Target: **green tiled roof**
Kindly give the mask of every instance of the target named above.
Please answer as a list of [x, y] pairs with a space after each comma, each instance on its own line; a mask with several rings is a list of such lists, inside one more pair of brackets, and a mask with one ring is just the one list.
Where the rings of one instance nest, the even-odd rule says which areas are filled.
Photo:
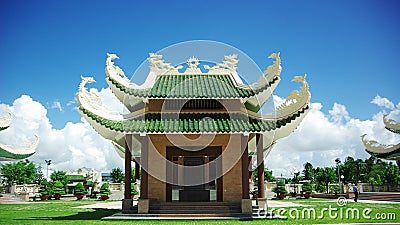
[[106, 128], [120, 132], [137, 133], [174, 133], [178, 132], [191, 133], [223, 133], [246, 132], [263, 132], [275, 129], [275, 125], [278, 128], [288, 123], [292, 120], [296, 119], [306, 108], [294, 115], [290, 117], [276, 121], [267, 121], [260, 119], [247, 117], [247, 115], [240, 113], [191, 113], [171, 114], [151, 113], [144, 116], [135, 118], [130, 120], [120, 121], [113, 121], [100, 117], [81, 107], [80, 106], [79, 110]]
[[85, 179], [83, 175], [66, 175], [69, 182], [70, 181], [84, 181]]
[[257, 89], [243, 88], [236, 85], [230, 75], [213, 75], [203, 74], [201, 75], [162, 75], [158, 76], [152, 88], [146, 89], [138, 89], [128, 88], [122, 85], [110, 77], [108, 77], [108, 80], [119, 89], [127, 94], [140, 97], [157, 98], [243, 98], [252, 96], [268, 88], [272, 84], [278, 80], [277, 76], [270, 83]]
[[20, 159], [24, 159], [34, 154], [35, 153], [25, 154], [17, 154], [11, 153], [2, 148], [0, 148], [0, 158], [14, 159], [15, 160]]

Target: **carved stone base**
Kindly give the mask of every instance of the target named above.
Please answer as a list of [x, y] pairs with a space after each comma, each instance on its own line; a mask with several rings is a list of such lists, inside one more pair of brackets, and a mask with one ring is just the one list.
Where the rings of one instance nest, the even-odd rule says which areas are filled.
[[242, 199], [241, 202], [241, 207], [242, 213], [251, 214], [252, 212], [252, 200], [250, 199]]
[[138, 204], [138, 214], [148, 214], [149, 212], [149, 199], [139, 199]]

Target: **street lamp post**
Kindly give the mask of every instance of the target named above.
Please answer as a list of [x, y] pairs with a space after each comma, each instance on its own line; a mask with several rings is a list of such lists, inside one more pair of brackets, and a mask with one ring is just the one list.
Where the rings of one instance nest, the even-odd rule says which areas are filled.
[[49, 179], [49, 173], [48, 175], [49, 169], [49, 165], [51, 165], [51, 160], [49, 159], [50, 160], [45, 160], [45, 161], [47, 165], [47, 174], [46, 177], [48, 181]]
[[299, 176], [299, 172], [296, 168], [294, 171], [294, 197], [296, 197], [297, 193], [296, 188], [297, 190], [296, 186], [297, 180], [298, 174]]
[[344, 175], [341, 175], [341, 189], [343, 195], [344, 193]]
[[338, 185], [340, 185], [341, 181], [340, 182], [341, 175], [340, 177], [339, 165], [341, 162], [340, 158], [336, 158], [335, 160], [337, 167], [338, 181], [339, 181]]

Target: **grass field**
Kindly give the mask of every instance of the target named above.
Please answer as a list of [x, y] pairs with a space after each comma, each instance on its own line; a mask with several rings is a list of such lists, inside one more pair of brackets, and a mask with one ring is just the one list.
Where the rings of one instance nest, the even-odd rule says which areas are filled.
[[[28, 204], [0, 204], [0, 224], [294, 224], [351, 223], [389, 223], [400, 222], [400, 204], [373, 204], [348, 202], [346, 206], [339, 207], [336, 202], [318, 199], [310, 200], [282, 200], [307, 205], [306, 207], [286, 208], [276, 208], [271, 210], [282, 215], [288, 216], [288, 220], [256, 220], [252, 221], [218, 220], [200, 220], [196, 221], [188, 220], [162, 221], [155, 220], [137, 221], [101, 221], [102, 217], [112, 215], [120, 210], [90, 209], [74, 208], [72, 207], [89, 204], [98, 203], [98, 201], [51, 201]], [[357, 218], [357, 211], [360, 213]]]

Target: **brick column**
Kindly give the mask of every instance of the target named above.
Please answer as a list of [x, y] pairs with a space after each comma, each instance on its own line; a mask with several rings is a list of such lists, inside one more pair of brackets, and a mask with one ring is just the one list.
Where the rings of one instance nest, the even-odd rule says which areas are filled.
[[263, 151], [263, 139], [262, 134], [256, 134], [257, 152], [257, 165], [258, 165], [257, 169], [258, 173], [257, 172], [258, 178], [258, 193], [259, 198], [265, 198], [264, 178], [264, 170]]
[[132, 143], [132, 135], [130, 134], [126, 134], [125, 139], [125, 183], [124, 198], [122, 206], [123, 211], [124, 210], [129, 210], [132, 205], [131, 192], [131, 165], [132, 155], [131, 151]]
[[149, 138], [146, 134], [141, 140], [141, 146], [142, 144], [141, 150], [141, 173], [140, 192], [140, 199], [147, 199], [148, 197], [148, 172], [147, 174], [148, 166], [148, 152]]
[[248, 199], [250, 198], [249, 193], [249, 173], [248, 169], [249, 165], [248, 146], [248, 136], [247, 138], [243, 135], [241, 136], [242, 148], [243, 150], [241, 158], [242, 166], [242, 199]]

